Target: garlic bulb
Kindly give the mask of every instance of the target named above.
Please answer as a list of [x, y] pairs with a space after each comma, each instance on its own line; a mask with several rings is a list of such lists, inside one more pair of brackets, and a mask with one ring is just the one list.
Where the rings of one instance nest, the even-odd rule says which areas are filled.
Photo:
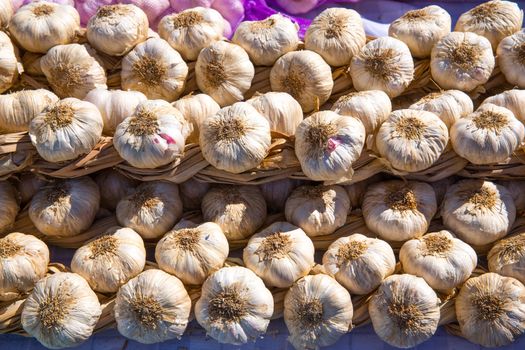
[[320, 274], [303, 277], [292, 286], [286, 294], [284, 302], [284, 321], [290, 333], [289, 340], [296, 349], [316, 349], [334, 344], [338, 339], [349, 331], [352, 327], [353, 307], [349, 293], [330, 276]]
[[517, 119], [524, 123], [525, 123], [525, 90], [512, 89], [503, 92], [499, 94], [494, 95], [487, 98], [482, 102], [482, 105], [488, 104], [492, 104], [497, 106], [504, 107], [511, 111]]
[[134, 188], [138, 185], [138, 181], [132, 179], [113, 169], [108, 169], [99, 173], [95, 178], [95, 180], [100, 190], [101, 201], [100, 202], [101, 206], [111, 211], [115, 210], [119, 201], [133, 192]]
[[431, 186], [423, 182], [395, 180], [391, 180], [374, 184], [369, 186], [365, 194], [362, 207], [363, 217], [368, 228], [382, 238], [391, 241], [405, 241], [412, 238], [419, 237], [426, 233], [433, 217], [437, 211], [437, 204], [434, 190]]
[[525, 66], [523, 62], [525, 55], [525, 31], [522, 30], [502, 39], [497, 47], [496, 54], [498, 65], [505, 78], [510, 84], [523, 88], [525, 87]]
[[86, 35], [90, 44], [97, 50], [112, 56], [121, 56], [132, 50], [134, 46], [146, 40], [148, 35], [149, 23], [146, 14], [138, 7], [134, 5], [119, 4], [111, 5], [101, 6], [93, 17], [88, 21]]
[[224, 20], [220, 13], [212, 8], [196, 7], [184, 10], [178, 13], [173, 13], [162, 18], [158, 25], [158, 30], [160, 37], [168, 42], [173, 48], [179, 52], [186, 61], [195, 61], [202, 49], [207, 47], [214, 42], [222, 39], [225, 28]]
[[403, 109], [392, 112], [388, 118], [381, 126], [377, 134], [376, 143], [377, 148], [381, 156], [385, 158], [394, 168], [402, 171], [413, 172], [421, 171], [429, 168], [438, 160], [447, 147], [449, 136], [448, 130], [446, 125], [436, 114], [422, 110]]
[[292, 96], [287, 93], [281, 92], [269, 92], [264, 94], [256, 96], [247, 101], [249, 103], [263, 116], [267, 119], [270, 124], [270, 129], [286, 135], [294, 135], [298, 126], [303, 119], [303, 112], [301, 106]]
[[408, 46], [400, 40], [389, 37], [381, 37], [367, 43], [358, 54], [354, 55], [350, 67], [350, 71], [353, 84], [355, 89], [359, 91], [368, 90], [379, 90], [383, 91], [391, 98], [396, 97], [403, 93], [413, 80], [414, 76], [414, 63]]
[[33, 291], [25, 301], [21, 315], [21, 323], [24, 329], [30, 336], [34, 337], [47, 348], [56, 349], [72, 347], [81, 344], [91, 336], [102, 312], [97, 296], [90, 288], [87, 282], [80, 276], [74, 273], [60, 272], [44, 278], [37, 282]]
[[48, 186], [43, 187], [32, 199], [29, 206], [29, 217], [36, 228], [46, 236], [56, 236], [67, 237], [76, 235], [81, 233], [90, 227], [94, 220], [99, 207], [100, 197], [100, 193], [98, 187], [93, 180], [88, 177], [81, 177], [64, 180], [58, 180]]
[[388, 32], [390, 36], [398, 39], [404, 42], [409, 48], [413, 57], [420, 58], [425, 58], [430, 56], [432, 48], [436, 42], [451, 31], [451, 16], [441, 7], [435, 5], [431, 5], [420, 9], [408, 11], [399, 18], [395, 20], [390, 24]]
[[442, 205], [441, 214], [444, 225], [457, 235], [460, 239], [470, 244], [477, 245], [483, 245], [491, 243], [505, 236], [514, 224], [516, 213], [515, 205], [512, 196], [505, 187], [488, 181], [478, 180], [463, 180], [450, 187], [446, 194]]
[[44, 110], [31, 121], [29, 125], [29, 136], [33, 144], [41, 157], [47, 161], [55, 163], [75, 159], [80, 156], [90, 152], [96, 145], [101, 137], [103, 126], [103, 121], [100, 113], [96, 106], [88, 102], [82, 101], [75, 98], [66, 98], [55, 103]]
[[217, 41], [200, 51], [195, 67], [196, 82], [200, 90], [209, 95], [222, 107], [244, 100], [244, 93], [250, 88], [255, 72], [254, 66], [249, 59], [248, 55], [244, 49], [237, 45], [222, 41]]
[[499, 181], [498, 183], [506, 188], [510, 193], [513, 198], [516, 207], [516, 211], [518, 215], [524, 213], [525, 213], [525, 181], [519, 180], [510, 180], [508, 181]]
[[12, 184], [6, 181], [0, 181], [0, 233], [6, 232], [12, 227], [15, 222], [16, 217], [20, 209], [19, 202], [18, 194], [16, 190]]
[[13, 15], [14, 11], [14, 9], [12, 5], [11, 0], [0, 0], [0, 28], [6, 28], [8, 25], [10, 20]]
[[24, 90], [8, 94], [0, 95], [0, 130], [7, 132], [16, 132], [27, 131], [31, 120], [48, 107], [56, 103], [60, 99], [53, 93], [44, 89], [40, 89], [36, 90]]
[[469, 245], [454, 237], [449, 231], [444, 230], [437, 232], [429, 233], [420, 238], [410, 240], [404, 243], [399, 252], [399, 258], [405, 272], [414, 275], [422, 277], [433, 289], [445, 292], [451, 290], [460, 285], [468, 279], [475, 268], [477, 264], [477, 256], [475, 251]]
[[181, 197], [183, 204], [184, 210], [200, 210], [203, 198], [210, 189], [210, 184], [205, 182], [201, 182], [191, 178], [190, 179], [180, 184], [179, 187]]
[[332, 276], [353, 295], [356, 294], [362, 295], [367, 294], [375, 290], [381, 283], [384, 279], [394, 273], [396, 262], [393, 250], [388, 243], [379, 239], [370, 238], [358, 233], [349, 236], [340, 238], [336, 240], [329, 246], [322, 259], [323, 265], [327, 272]]
[[292, 192], [301, 182], [287, 178], [282, 179], [273, 181], [259, 185], [259, 187], [266, 201], [268, 209], [271, 212], [279, 213], [284, 211], [286, 201]]
[[200, 126], [200, 142], [202, 154], [207, 161], [216, 168], [233, 173], [240, 173], [258, 166], [268, 154], [271, 144], [270, 124], [256, 109], [246, 102], [239, 102], [222, 109], [214, 115], [207, 118]]
[[489, 271], [502, 275], [515, 278], [522, 283], [525, 283], [525, 233], [520, 233], [520, 234], [503, 239], [495, 243], [495, 244], [487, 255]]
[[257, 338], [265, 333], [273, 312], [274, 303], [272, 294], [265, 286], [262, 280], [250, 270], [245, 268], [236, 266], [222, 268], [211, 275], [203, 284], [201, 295], [195, 306], [195, 315], [198, 322], [205, 330], [207, 334], [221, 343], [240, 345]]
[[320, 181], [350, 179], [353, 174], [352, 164], [359, 159], [363, 149], [366, 135], [363, 123], [355, 118], [345, 117], [331, 111], [321, 111], [313, 114], [303, 120], [297, 128], [295, 138], [295, 152], [305, 175], [313, 180]]
[[468, 92], [473, 90], [478, 86], [487, 82], [491, 75], [495, 65], [495, 60], [490, 43], [486, 38], [470, 32], [450, 32], [434, 45], [431, 54], [430, 66], [432, 79], [438, 84], [441, 89], [456, 89]]
[[30, 3], [18, 9], [12, 18], [9, 27], [9, 31], [17, 43], [27, 51], [39, 53], [45, 53], [51, 48], [57, 45], [69, 44], [73, 42], [80, 30], [80, 18], [78, 13], [74, 7], [45, 1], [39, 1]]
[[173, 107], [174, 107], [181, 112], [185, 120], [192, 124], [193, 130], [187, 139], [187, 143], [198, 143], [199, 141], [200, 127], [208, 117], [216, 114], [220, 109], [220, 107], [214, 99], [205, 94], [198, 94], [196, 95], [187, 95], [172, 103]]
[[446, 90], [441, 92], [430, 93], [408, 107], [409, 109], [422, 110], [434, 113], [436, 115], [444, 122], [449, 130], [455, 122], [473, 112], [473, 103], [470, 97], [462, 91], [456, 90]]
[[436, 332], [440, 317], [439, 300], [436, 294], [424, 279], [407, 274], [393, 275], [385, 279], [370, 300], [368, 309], [374, 330], [381, 339], [390, 345], [401, 348], [409, 348], [417, 345], [429, 339]]
[[312, 51], [307, 50], [288, 52], [277, 60], [270, 72], [270, 81], [272, 91], [285, 92], [289, 94], [298, 101], [305, 113], [310, 112], [322, 105], [330, 98], [334, 84], [330, 66], [326, 63], [320, 55]]
[[520, 30], [523, 22], [523, 12], [516, 3], [508, 1], [493, 0], [481, 4], [462, 14], [458, 19], [454, 30], [462, 32], [472, 32], [485, 37], [489, 40], [494, 51], [495, 51], [500, 41], [504, 38]]
[[19, 70], [19, 66], [17, 57], [15, 52], [15, 48], [12, 43], [8, 35], [1, 31], [0, 32], [0, 93], [1, 93], [9, 89], [14, 83], [18, 77]]
[[285, 207], [285, 216], [287, 221], [299, 227], [305, 231], [307, 235], [311, 237], [331, 234], [338, 228], [345, 224], [347, 216], [350, 211], [350, 201], [344, 188], [336, 185], [328, 186], [319, 185], [317, 186], [300, 186], [294, 190], [286, 202]]
[[17, 185], [17, 190], [20, 197], [20, 201], [23, 206], [29, 202], [32, 198], [43, 186], [47, 184], [47, 180], [42, 176], [37, 175], [33, 172], [21, 173]]
[[133, 193], [123, 198], [118, 204], [116, 208], [116, 212], [117, 220], [120, 225], [133, 229], [145, 239], [150, 239], [159, 238], [172, 228], [182, 215], [182, 202], [179, 196], [178, 186], [173, 183], [165, 181], [151, 181], [140, 184]]
[[103, 88], [97, 88], [90, 91], [87, 95], [84, 100], [92, 103], [98, 108], [101, 114], [103, 122], [103, 133], [112, 137], [118, 125], [126, 118], [132, 115], [139, 103], [147, 100], [146, 96], [140, 92], [136, 91], [110, 90]]
[[128, 338], [144, 344], [151, 344], [181, 337], [187, 326], [191, 307], [191, 300], [181, 281], [177, 278], [157, 269], [151, 269], [143, 272], [129, 281], [119, 289], [115, 303], [115, 318], [119, 333]]
[[227, 239], [220, 226], [212, 222], [207, 222], [192, 228], [186, 228], [169, 231], [156, 245], [155, 254], [155, 259], [161, 269], [179, 278], [183, 283], [193, 285], [201, 285], [209, 275], [222, 267], [229, 253], [229, 247]]
[[525, 331], [525, 288], [523, 284], [514, 278], [501, 276], [494, 273], [487, 273], [477, 277], [471, 278], [464, 284], [456, 298], [455, 304], [456, 314], [460, 327], [462, 335], [471, 342], [487, 347], [498, 347], [508, 345], [520, 337]]
[[525, 137], [525, 127], [513, 114], [509, 109], [497, 106], [489, 103], [485, 103], [474, 112], [463, 118], [458, 120], [452, 127], [450, 132], [452, 145], [456, 153], [470, 162], [474, 164], [490, 164], [506, 161], [522, 144]]
[[0, 301], [7, 301], [20, 298], [25, 293], [29, 292], [34, 286], [36, 282], [45, 276], [49, 262], [49, 250], [45, 243], [34, 236], [16, 232], [13, 232], [0, 239]]

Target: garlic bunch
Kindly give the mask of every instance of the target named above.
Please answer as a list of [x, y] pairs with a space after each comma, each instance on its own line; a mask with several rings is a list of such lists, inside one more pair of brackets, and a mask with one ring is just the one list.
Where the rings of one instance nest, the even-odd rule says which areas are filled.
[[525, 138], [525, 127], [513, 114], [509, 109], [497, 106], [489, 103], [485, 103], [474, 112], [465, 117], [458, 120], [452, 127], [450, 133], [452, 146], [457, 154], [474, 164], [491, 164], [505, 161], [521, 146]]
[[520, 234], [503, 239], [495, 243], [494, 245], [487, 255], [489, 271], [502, 275], [515, 278], [525, 285], [525, 233], [520, 233]]
[[195, 306], [195, 315], [198, 322], [205, 330], [207, 334], [221, 343], [240, 345], [257, 338], [266, 332], [274, 307], [273, 297], [260, 278], [250, 270], [245, 268], [236, 266], [222, 268], [211, 275], [203, 284], [201, 295]]
[[45, 276], [49, 262], [49, 250], [45, 243], [34, 236], [16, 232], [13, 232], [0, 239], [0, 301], [6, 301], [18, 299], [33, 288], [36, 282]]
[[514, 278], [501, 276], [494, 273], [487, 273], [477, 277], [471, 278], [464, 284], [456, 298], [455, 305], [456, 314], [462, 335], [471, 342], [487, 347], [498, 347], [508, 345], [525, 333], [525, 288], [523, 284]]
[[180, 194], [183, 204], [185, 210], [200, 210], [203, 198], [206, 194], [210, 188], [210, 184], [206, 182], [201, 182], [191, 178], [184, 182], [179, 185]]
[[50, 91], [43, 89], [39, 89], [37, 90], [24, 90], [8, 94], [0, 95], [0, 130], [7, 132], [16, 132], [27, 131], [31, 120], [39, 114], [45, 109], [51, 105], [55, 104], [59, 100], [57, 96]]
[[115, 303], [115, 318], [119, 333], [128, 338], [144, 344], [151, 344], [181, 337], [187, 326], [190, 314], [191, 300], [182, 282], [177, 278], [157, 269], [151, 269], [143, 272], [129, 281], [119, 289]]
[[13, 8], [11, 0], [0, 0], [0, 28], [4, 29], [5, 28], [7, 27], [14, 12], [14, 8]]
[[8, 35], [1, 31], [0, 32], [0, 93], [1, 93], [9, 89], [14, 83], [18, 77], [19, 70], [19, 66], [17, 56], [15, 52], [15, 48], [12, 43]]
[[286, 201], [294, 189], [298, 186], [300, 182], [296, 180], [294, 180], [287, 178], [282, 179], [273, 181], [259, 185], [259, 187], [267, 203], [268, 211], [278, 213], [283, 212], [285, 205]]
[[525, 90], [511, 89], [495, 95], [491, 96], [487, 98], [482, 102], [482, 106], [486, 104], [492, 104], [497, 106], [504, 107], [511, 111], [517, 119], [524, 123], [525, 123]]
[[256, 96], [247, 101], [249, 103], [263, 116], [267, 119], [270, 124], [270, 129], [286, 135], [295, 135], [297, 127], [303, 119], [303, 112], [300, 104], [292, 96], [287, 93], [281, 92], [269, 92], [264, 94]]
[[286, 294], [284, 302], [284, 321], [290, 333], [289, 340], [296, 349], [316, 349], [334, 344], [338, 339], [349, 331], [352, 327], [353, 308], [350, 294], [335, 279], [323, 274], [304, 276], [292, 286]]
[[512, 196], [505, 187], [493, 183], [488, 181], [478, 180], [462, 180], [449, 188], [442, 203], [441, 214], [444, 225], [457, 235], [462, 240], [473, 245], [483, 245], [491, 243], [507, 235], [514, 223], [516, 215], [515, 205]]
[[27, 51], [39, 53], [45, 53], [51, 48], [57, 45], [69, 44], [73, 42], [79, 33], [80, 29], [80, 18], [78, 13], [73, 6], [63, 5], [45, 1], [39, 1], [30, 3], [18, 9], [12, 18], [9, 27], [9, 31], [17, 43]]
[[233, 173], [241, 173], [259, 165], [267, 155], [271, 144], [270, 124], [256, 109], [246, 102], [238, 102], [230, 106], [224, 108], [212, 116], [208, 116], [200, 126], [200, 142], [202, 154], [207, 161], [216, 168]]
[[244, 21], [240, 23], [236, 30], [231, 41], [245, 49], [253, 63], [258, 66], [272, 66], [277, 59], [288, 52], [297, 50], [300, 43], [298, 33], [298, 25], [287, 18], [278, 13], [265, 18], [267, 19], [256, 21]]
[[436, 115], [444, 122], [449, 130], [455, 122], [473, 112], [473, 103], [470, 97], [460, 90], [446, 90], [441, 92], [430, 93], [408, 107], [409, 109], [422, 110], [434, 113]]
[[350, 211], [350, 200], [344, 188], [336, 185], [330, 186], [322, 186], [324, 185], [312, 186], [307, 185], [296, 188], [291, 194], [285, 204], [285, 216], [287, 221], [299, 227], [305, 231], [307, 235], [311, 237], [331, 234], [337, 229], [345, 224], [347, 216]]
[[366, 135], [363, 123], [357, 119], [343, 116], [331, 111], [321, 111], [313, 114], [303, 120], [297, 128], [295, 136], [295, 152], [305, 175], [313, 180], [320, 181], [350, 179], [353, 174], [352, 164], [359, 159], [363, 149]]
[[18, 194], [14, 186], [10, 183], [6, 181], [0, 181], [0, 233], [4, 233], [8, 231], [12, 227], [15, 222], [16, 217], [20, 209], [19, 203], [19, 199]]
[[44, 278], [37, 282], [34, 289], [24, 303], [21, 315], [21, 323], [24, 329], [30, 336], [34, 337], [47, 348], [55, 349], [66, 348], [77, 346], [87, 340], [92, 334], [102, 312], [97, 296], [90, 288], [85, 279], [74, 273], [60, 272]]
[[354, 55], [350, 67], [350, 71], [354, 88], [359, 91], [368, 90], [382, 90], [391, 98], [396, 97], [403, 93], [413, 80], [414, 76], [414, 63], [408, 46], [400, 40], [389, 37], [381, 37], [367, 43], [358, 54]]
[[418, 172], [429, 168], [437, 161], [445, 150], [449, 140], [449, 133], [446, 125], [436, 114], [422, 110], [401, 109], [392, 112], [388, 118], [381, 126], [377, 134], [376, 143], [377, 148], [381, 156], [385, 158], [395, 169], [410, 172]]
[[487, 82], [491, 75], [495, 65], [495, 60], [490, 43], [485, 37], [469, 32], [450, 32], [434, 45], [431, 54], [430, 66], [432, 79], [438, 84], [441, 89], [456, 89], [468, 92], [473, 90], [478, 86]]
[[368, 228], [382, 238], [391, 241], [405, 241], [412, 238], [421, 236], [427, 232], [431, 221], [437, 210], [437, 204], [434, 190], [431, 186], [423, 182], [395, 180], [391, 180], [374, 184], [369, 186], [365, 194], [362, 206], [363, 217]]
[[230, 240], [237, 240], [247, 238], [257, 231], [265, 221], [267, 214], [266, 203], [259, 188], [255, 186], [245, 185], [247, 186], [221, 186], [213, 187], [204, 197], [202, 201], [202, 212], [204, 220], [216, 223], [220, 226], [226, 236]]
[[410, 240], [404, 243], [399, 252], [399, 258], [403, 267], [403, 271], [410, 274], [423, 277], [430, 287], [436, 290], [447, 292], [460, 285], [468, 279], [475, 268], [477, 264], [477, 256], [475, 251], [467, 244], [453, 236], [449, 231], [444, 230], [437, 232], [429, 233], [420, 238]]
[[332, 276], [353, 295], [356, 294], [362, 295], [370, 293], [376, 289], [384, 279], [394, 273], [396, 262], [393, 250], [388, 243], [379, 239], [370, 238], [358, 233], [349, 236], [339, 238], [332, 243], [324, 254], [322, 259], [323, 265], [327, 272]]
[[35, 117], [29, 124], [29, 136], [33, 144], [41, 157], [47, 161], [55, 163], [75, 159], [80, 156], [90, 152], [96, 145], [101, 137], [103, 126], [103, 121], [100, 113], [96, 106], [91, 103], [79, 100], [75, 98], [66, 98], [55, 103], [48, 107]]
[[172, 228], [181, 217], [183, 208], [179, 193], [178, 186], [173, 183], [165, 181], [151, 181], [140, 184], [133, 193], [123, 198], [118, 204], [116, 208], [116, 212], [117, 220], [120, 225], [133, 229], [145, 239], [152, 239], [159, 238]]
[[191, 123], [193, 130], [187, 139], [187, 143], [199, 143], [200, 126], [210, 117], [216, 114], [220, 109], [220, 107], [215, 100], [208, 95], [204, 94], [198, 94], [194, 95], [187, 95], [172, 103], [173, 107], [174, 107], [181, 112], [185, 120]]
[[525, 31], [522, 30], [502, 39], [497, 47], [496, 54], [498, 65], [505, 78], [510, 84], [523, 88], [525, 87], [525, 66], [524, 62], [525, 54]]
[[33, 172], [29, 172], [20, 174], [18, 183], [17, 184], [17, 190], [20, 197], [20, 201], [22, 205], [27, 204], [32, 198], [43, 186], [47, 184], [47, 180], [43, 176], [37, 175]]
[[255, 71], [254, 67], [250, 60], [248, 55], [244, 49], [237, 45], [222, 41], [217, 41], [200, 51], [195, 67], [196, 82], [200, 90], [209, 95], [222, 107], [244, 100], [244, 93], [249, 90]]
[[97, 50], [112, 56], [122, 56], [134, 48], [134, 46], [146, 40], [148, 35], [149, 23], [146, 15], [139, 7], [132, 5], [120, 4], [100, 6], [97, 12], [89, 21], [87, 25], [87, 38], [90, 44]]
[[59, 236], [64, 237], [73, 236], [81, 233], [90, 227], [94, 220], [99, 207], [100, 199], [100, 193], [98, 187], [93, 180], [88, 177], [81, 177], [64, 180], [59, 180], [47, 186], [44, 186], [32, 199], [29, 206], [29, 217], [38, 230], [47, 236]]
[[132, 179], [113, 169], [108, 169], [101, 172], [94, 178], [100, 190], [100, 194], [101, 198], [100, 202], [101, 206], [111, 211], [115, 210], [119, 201], [133, 192], [134, 188], [138, 185], [138, 181]]

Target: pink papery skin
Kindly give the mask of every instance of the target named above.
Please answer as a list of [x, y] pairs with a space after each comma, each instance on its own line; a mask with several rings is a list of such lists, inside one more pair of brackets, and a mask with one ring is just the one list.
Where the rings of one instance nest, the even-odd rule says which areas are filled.
[[312, 0], [275, 0], [275, 2], [287, 12], [291, 14], [301, 14], [306, 13], [320, 5], [324, 1]]
[[244, 16], [244, 1], [240, 0], [214, 0], [211, 7], [216, 10], [231, 24], [232, 28], [236, 28], [242, 20]]
[[91, 17], [95, 15], [99, 7], [107, 5], [115, 4], [119, 2], [115, 0], [75, 0], [75, 6], [80, 15], [81, 23], [84, 27]]
[[13, 8], [15, 11], [19, 9], [24, 3], [24, 0], [12, 0], [12, 4]]
[[178, 12], [182, 11], [189, 8], [198, 7], [204, 7], [208, 8], [212, 6], [213, 0], [170, 0], [171, 6], [171, 8]]
[[158, 25], [162, 19], [163, 18], [166, 16], [176, 12], [175, 10], [170, 7], [164, 11], [157, 17], [154, 21], [150, 22], [150, 28], [157, 32], [158, 29]]
[[146, 14], [150, 23], [154, 23], [157, 19], [160, 16], [167, 10], [170, 8], [170, 0], [121, 0], [120, 3], [127, 4], [131, 4], [135, 5], [143, 10]]
[[328, 153], [330, 153], [334, 151], [339, 145], [343, 143], [344, 142], [340, 140], [336, 137], [332, 137], [331, 139], [330, 137], [327, 143], [327, 149]]
[[[45, 0], [48, 2], [56, 3], [58, 4], [75, 6], [75, 1], [73, 0]], [[21, 5], [25, 5], [33, 2], [37, 2], [41, 0], [23, 0]]]

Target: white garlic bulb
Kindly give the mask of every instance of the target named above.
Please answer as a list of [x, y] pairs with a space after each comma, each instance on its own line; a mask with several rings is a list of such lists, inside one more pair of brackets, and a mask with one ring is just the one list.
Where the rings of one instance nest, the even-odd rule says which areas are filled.
[[381, 283], [384, 279], [394, 273], [396, 262], [393, 250], [388, 243], [379, 239], [370, 238], [358, 233], [349, 236], [339, 238], [332, 243], [324, 254], [322, 259], [323, 265], [327, 272], [331, 275], [352, 294], [364, 295], [374, 291]]
[[430, 93], [408, 107], [409, 109], [422, 110], [434, 113], [444, 122], [449, 130], [455, 122], [473, 112], [473, 103], [470, 97], [460, 90], [446, 90], [441, 92]]
[[395, 180], [380, 182], [369, 186], [365, 194], [362, 207], [363, 215], [367, 227], [382, 238], [391, 241], [404, 241], [415, 237], [419, 237], [426, 233], [433, 217], [437, 211], [437, 204], [434, 190], [431, 186], [423, 182]]
[[441, 214], [444, 225], [457, 235], [462, 240], [473, 245], [483, 245], [491, 243], [507, 235], [514, 223], [516, 215], [516, 211], [514, 201], [511, 195], [506, 188], [488, 181], [478, 180], [462, 180], [449, 188], [442, 203]]
[[307, 235], [311, 237], [331, 234], [338, 228], [345, 224], [347, 216], [350, 211], [350, 201], [344, 188], [336, 185], [330, 186], [308, 186], [299, 186], [294, 190], [286, 202], [285, 207], [285, 216], [287, 221], [299, 227], [305, 231]]
[[32, 2], [18, 9], [12, 18], [9, 26], [9, 30], [14, 39], [27, 51], [39, 53], [45, 53], [54, 46], [72, 43], [80, 31], [80, 16], [76, 9], [72, 6], [43, 1]]
[[159, 238], [172, 228], [181, 217], [183, 208], [179, 193], [178, 186], [173, 183], [165, 181], [152, 181], [145, 182], [138, 186], [133, 193], [123, 198], [118, 204], [116, 208], [117, 221], [124, 227], [128, 227], [134, 230], [138, 233], [145, 239], [150, 239]]
[[99, 207], [100, 199], [100, 193], [98, 187], [93, 180], [88, 177], [82, 177], [63, 180], [59, 180], [49, 185], [42, 188], [32, 199], [29, 206], [29, 217], [37, 229], [45, 235], [65, 237], [73, 236], [81, 233], [90, 227], [94, 220]]
[[34, 287], [35, 283], [45, 276], [49, 262], [49, 250], [45, 243], [34, 236], [16, 232], [13, 232], [0, 239], [0, 301], [7, 301], [20, 298]]
[[525, 233], [520, 233], [520, 234], [509, 237], [496, 242], [487, 255], [489, 271], [502, 275], [515, 278], [522, 283], [525, 283]]
[[14, 9], [12, 5], [12, 1], [10, 0], [0, 0], [0, 28], [3, 28], [2, 29], [7, 27], [14, 12]]
[[182, 282], [177, 278], [157, 269], [151, 269], [143, 272], [129, 281], [119, 289], [115, 303], [115, 318], [119, 333], [128, 338], [144, 344], [151, 344], [181, 337], [187, 326], [191, 307], [191, 300]]
[[355, 118], [342, 116], [332, 111], [323, 111], [314, 113], [302, 121], [297, 128], [295, 136], [295, 152], [300, 163], [303, 173], [311, 179], [318, 181], [340, 180], [351, 179], [353, 172], [352, 164], [359, 159], [364, 146], [366, 134], [363, 123]]
[[111, 211], [115, 210], [119, 201], [133, 192], [134, 188], [138, 185], [138, 181], [132, 179], [113, 169], [108, 169], [101, 172], [95, 177], [95, 181], [100, 189], [101, 201], [100, 200], [101, 207], [105, 208]]
[[502, 39], [497, 47], [496, 55], [498, 66], [508, 82], [513, 85], [521, 88], [525, 88], [525, 67], [524, 63], [525, 53], [525, 31], [522, 30]]
[[492, 104], [497, 106], [504, 107], [511, 111], [517, 119], [524, 123], [525, 123], [525, 90], [511, 89], [495, 95], [489, 97], [485, 99], [482, 103], [482, 105], [487, 104]]
[[0, 95], [0, 130], [7, 132], [16, 132], [27, 131], [31, 120], [48, 107], [54, 104], [59, 100], [57, 96], [50, 91], [43, 89], [38, 89], [36, 90], [24, 90], [8, 94]]
[[525, 213], [525, 181], [519, 180], [509, 180], [507, 181], [498, 181], [498, 184], [502, 185], [509, 191], [513, 198], [516, 207], [516, 211], [518, 215], [524, 213]]
[[487, 82], [491, 75], [495, 65], [495, 60], [490, 43], [486, 38], [470, 32], [451, 32], [445, 36], [435, 44], [432, 50], [430, 65], [432, 79], [438, 84], [441, 89], [456, 89], [468, 92], [473, 90], [478, 86]]
[[181, 197], [183, 204], [185, 210], [200, 210], [203, 198], [206, 194], [210, 188], [210, 184], [206, 182], [201, 182], [191, 178], [190, 179], [180, 184], [179, 187]]
[[284, 211], [285, 203], [289, 196], [292, 192], [301, 182], [287, 178], [282, 179], [273, 181], [259, 185], [259, 187], [267, 203], [268, 211], [272, 212], [279, 213]]
[[456, 314], [462, 335], [471, 342], [486, 347], [498, 347], [510, 344], [521, 336], [525, 331], [525, 288], [523, 284], [514, 278], [501, 276], [494, 273], [487, 273], [480, 276], [469, 279], [462, 287], [455, 301]]
[[16, 217], [20, 209], [19, 202], [18, 194], [14, 186], [10, 182], [4, 181], [0, 181], [0, 233], [7, 232], [13, 225], [15, 223]]
[[85, 279], [74, 273], [60, 272], [44, 278], [37, 282], [33, 291], [25, 301], [21, 315], [21, 323], [24, 329], [30, 336], [34, 337], [47, 348], [55, 349], [66, 348], [77, 346], [87, 340], [92, 334], [102, 312], [97, 296], [90, 288]]
[[187, 143], [199, 143], [200, 126], [205, 122], [205, 120], [214, 115], [220, 110], [219, 104], [211, 97], [205, 94], [197, 94], [195, 95], [187, 95], [172, 103], [173, 107], [180, 111], [185, 119], [192, 125], [193, 130], [187, 139]]
[[200, 90], [210, 96], [222, 107], [244, 100], [244, 93], [249, 90], [253, 78], [255, 73], [255, 69], [244, 49], [237, 45], [222, 41], [217, 41], [200, 51], [195, 67], [196, 82]]
[[263, 116], [267, 119], [270, 124], [270, 129], [286, 135], [294, 135], [298, 126], [303, 119], [303, 112], [300, 104], [290, 95], [284, 92], [270, 92], [256, 96], [247, 101], [249, 103]]
[[474, 164], [491, 164], [505, 161], [521, 146], [525, 138], [525, 127], [513, 114], [509, 109], [497, 106], [489, 103], [485, 103], [474, 112], [465, 117], [458, 120], [452, 127], [450, 133], [452, 146], [457, 154]]
[[257, 338], [265, 333], [274, 309], [273, 297], [260, 278], [250, 270], [242, 267], [235, 266], [222, 268], [211, 275], [203, 284], [201, 295], [195, 306], [195, 315], [198, 322], [206, 331], [208, 335], [221, 343], [240, 345]]
[[247, 102], [238, 102], [220, 110], [212, 116], [208, 116], [200, 126], [200, 134], [199, 141], [203, 157], [215, 168], [233, 173], [240, 173], [256, 167], [261, 163], [268, 154], [271, 144], [270, 126], [268, 121], [253, 107]]
[[134, 5], [122, 4], [101, 6], [93, 17], [88, 20], [86, 36], [89, 42], [95, 49], [111, 56], [120, 56], [124, 55], [132, 49], [136, 45], [146, 40], [148, 36], [149, 23], [146, 14], [138, 7]]
[[350, 296], [347, 290], [337, 283], [335, 279], [323, 274], [304, 276], [292, 286], [286, 294], [284, 302], [284, 321], [290, 333], [289, 340], [296, 349], [316, 349], [334, 344], [338, 339], [349, 331], [352, 327], [353, 308]]
[[19, 66], [17, 57], [15, 52], [15, 48], [12, 43], [8, 35], [1, 31], [0, 32], [0, 93], [10, 89], [18, 77], [19, 71]]
[[299, 102], [302, 108], [305, 113], [310, 112], [322, 105], [330, 98], [334, 84], [330, 66], [326, 63], [320, 55], [312, 51], [307, 50], [288, 52], [277, 60], [270, 72], [270, 82], [272, 91], [288, 93]]

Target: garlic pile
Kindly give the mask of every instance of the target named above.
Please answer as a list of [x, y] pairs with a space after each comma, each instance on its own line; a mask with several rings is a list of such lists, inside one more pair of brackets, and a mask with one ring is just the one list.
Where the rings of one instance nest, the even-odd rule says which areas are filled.
[[14, 47], [10, 40], [9, 36], [2, 31], [0, 31], [0, 93], [1, 93], [9, 89], [14, 83], [18, 77], [19, 69], [18, 62]]
[[462, 91], [456, 90], [444, 90], [446, 91], [431, 93], [423, 97], [408, 107], [409, 109], [422, 110], [434, 113], [436, 115], [444, 122], [449, 130], [455, 122], [461, 118], [465, 117], [473, 112], [473, 103], [470, 97]]
[[195, 95], [187, 95], [179, 99], [172, 103], [173, 107], [180, 111], [186, 121], [190, 122], [193, 130], [187, 139], [187, 143], [199, 143], [200, 127], [208, 118], [216, 114], [220, 110], [220, 106], [209, 95], [203, 94], [197, 94]]
[[138, 185], [138, 181], [137, 181], [125, 176], [116, 170], [108, 169], [101, 172], [95, 177], [95, 181], [101, 190], [100, 193], [100, 206], [112, 211], [115, 210], [119, 201], [132, 193], [134, 188]]
[[494, 244], [494, 245], [487, 255], [489, 271], [505, 276], [512, 277], [525, 284], [525, 233], [522, 233], [503, 239]]
[[502, 39], [497, 47], [496, 55], [499, 67], [504, 75], [506, 80], [513, 85], [523, 88], [525, 87], [525, 66], [524, 62], [525, 54], [525, 32], [522, 30]]
[[0, 233], [4, 233], [11, 229], [15, 221], [17, 215], [20, 209], [19, 200], [18, 194], [14, 186], [10, 183], [6, 181], [0, 181]]
[[522, 122], [525, 122], [525, 90], [511, 89], [495, 95], [489, 97], [484, 100], [483, 101], [480, 107], [486, 104], [492, 104], [498, 106], [503, 107], [511, 111], [515, 115], [513, 116]]
[[290, 95], [284, 92], [268, 92], [268, 93], [257, 95], [246, 102], [250, 103], [263, 117], [267, 119], [270, 124], [271, 131], [275, 131], [287, 135], [295, 135], [297, 127], [303, 119], [303, 112], [300, 104]]

